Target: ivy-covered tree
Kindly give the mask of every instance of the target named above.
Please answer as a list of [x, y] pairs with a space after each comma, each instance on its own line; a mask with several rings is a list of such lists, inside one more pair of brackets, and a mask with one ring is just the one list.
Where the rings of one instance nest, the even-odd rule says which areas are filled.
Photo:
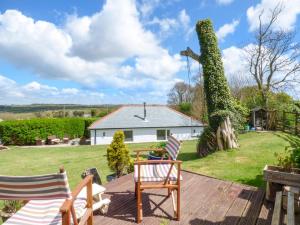
[[207, 105], [209, 127], [205, 130], [200, 138], [198, 149], [198, 151], [201, 156], [205, 155], [214, 150], [218, 149], [222, 150], [225, 149], [238, 148], [238, 142], [234, 130], [234, 126], [232, 122], [236, 122], [236, 118], [239, 118], [238, 114], [243, 110], [237, 106], [235, 99], [231, 95], [229, 87], [224, 73], [224, 69], [222, 61], [221, 53], [218, 47], [217, 38], [213, 29], [212, 21], [208, 20], [204, 20], [198, 21], [196, 25], [196, 30], [199, 41], [201, 54], [199, 55], [195, 53], [189, 48], [186, 50], [181, 52], [181, 55], [190, 57], [200, 63], [201, 63], [203, 69], [204, 83], [204, 88]]
[[129, 151], [125, 144], [124, 143], [124, 139], [125, 137], [123, 131], [116, 131], [113, 137], [113, 140], [107, 149], [107, 156], [108, 166], [115, 172], [116, 172], [117, 177], [119, 177], [123, 175], [127, 170], [128, 172], [128, 167], [130, 167], [131, 159], [130, 161]]

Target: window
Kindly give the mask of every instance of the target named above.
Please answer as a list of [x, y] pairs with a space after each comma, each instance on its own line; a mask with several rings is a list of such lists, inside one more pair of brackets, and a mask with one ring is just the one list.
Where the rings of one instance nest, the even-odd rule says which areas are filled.
[[157, 130], [157, 140], [166, 140], [166, 130]]
[[167, 130], [167, 137], [169, 137], [171, 135], [170, 130]]
[[103, 131], [103, 137], [107, 136], [106, 135], [105, 131], [104, 133]]
[[133, 141], [133, 131], [131, 130], [126, 130], [128, 131], [124, 131], [125, 138], [125, 142], [129, 142]]
[[196, 133], [196, 130], [194, 128], [193, 133]]

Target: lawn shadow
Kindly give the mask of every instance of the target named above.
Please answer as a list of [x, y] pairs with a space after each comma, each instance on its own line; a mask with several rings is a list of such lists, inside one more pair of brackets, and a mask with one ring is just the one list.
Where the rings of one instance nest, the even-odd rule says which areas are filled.
[[200, 158], [197, 153], [196, 151], [194, 152], [185, 152], [179, 153], [178, 158], [178, 160], [187, 161], [200, 159]]
[[273, 134], [280, 138], [288, 142], [289, 144], [290, 145], [285, 147], [287, 148], [290, 147], [295, 148], [299, 148], [300, 146], [300, 138], [297, 136], [293, 134], [287, 133], [276, 133], [276, 132]]
[[265, 183], [263, 179], [263, 175], [261, 174], [257, 175], [256, 176], [253, 180], [253, 178], [246, 179], [248, 178], [244, 179], [238, 179], [237, 181], [240, 183], [252, 186], [259, 187], [265, 187]]

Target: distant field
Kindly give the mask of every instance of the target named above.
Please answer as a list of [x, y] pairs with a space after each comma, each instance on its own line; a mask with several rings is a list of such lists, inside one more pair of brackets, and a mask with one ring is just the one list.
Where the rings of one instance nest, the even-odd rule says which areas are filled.
[[45, 111], [61, 110], [65, 108], [67, 110], [80, 110], [96, 108], [98, 109], [103, 108], [103, 109], [110, 108], [118, 107], [118, 105], [86, 105], [66, 104], [32, 104], [30, 105], [0, 105], [0, 112], [20, 113], [27, 113]]
[[53, 114], [56, 112], [62, 111], [69, 114], [71, 117], [73, 111], [82, 111], [85, 113], [91, 113], [92, 110], [96, 110], [97, 115], [104, 113], [110, 112], [118, 108], [118, 105], [64, 105], [60, 104], [48, 105], [49, 104], [42, 105], [38, 105], [34, 104], [34, 105], [19, 105], [8, 106], [0, 105], [0, 119], [4, 120], [8, 120], [29, 119], [39, 117], [53, 117]]

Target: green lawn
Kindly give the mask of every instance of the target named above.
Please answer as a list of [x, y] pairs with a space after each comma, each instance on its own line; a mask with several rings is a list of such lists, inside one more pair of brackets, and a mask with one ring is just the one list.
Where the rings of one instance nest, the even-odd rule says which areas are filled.
[[[284, 151], [285, 147], [290, 145], [294, 141], [300, 142], [300, 138], [279, 132], [273, 132], [259, 133], [251, 132], [239, 136], [240, 140], [240, 148], [236, 150], [216, 152], [204, 158], [198, 158], [195, 152], [197, 141], [188, 141], [184, 142], [178, 159], [183, 160], [183, 169], [223, 179], [256, 186], [263, 186], [262, 173], [263, 167], [267, 164], [272, 164], [276, 163], [275, 152], [279, 153]], [[106, 146], [79, 146], [77, 147], [31, 148], [26, 149], [18, 147], [11, 147], [10, 151], [0, 151], [0, 174], [11, 175], [35, 175], [48, 173], [52, 173], [58, 171], [59, 166], [64, 165], [68, 173], [69, 181], [72, 188], [81, 180], [80, 174], [87, 168], [92, 167], [97, 167], [101, 174], [102, 181], [106, 182], [106, 176], [112, 173], [107, 166], [106, 155]], [[152, 145], [150, 142], [146, 144], [130, 144], [128, 146], [131, 151], [135, 149], [148, 147]]]
[[[262, 186], [262, 170], [265, 164], [272, 164], [276, 163], [275, 152], [282, 152], [286, 146], [290, 146], [289, 139], [294, 137], [280, 132], [272, 133], [254, 133], [240, 134], [240, 148], [236, 150], [217, 152], [201, 159], [198, 158], [195, 152], [196, 145], [196, 141], [185, 141], [178, 158], [183, 161], [183, 168], [189, 170], [222, 179], [229, 180], [256, 186]], [[106, 161], [106, 146], [78, 146], [79, 147], [31, 148], [27, 149], [16, 147], [11, 148], [11, 150], [0, 152], [0, 174], [15, 175], [33, 175], [57, 172], [60, 165], [64, 165], [67, 171], [71, 187], [73, 187], [81, 180], [80, 175], [84, 169], [91, 167], [97, 167], [101, 174], [102, 181], [106, 182], [106, 175], [111, 174]], [[151, 142], [146, 144], [132, 144], [127, 146], [132, 150], [151, 146]]]

